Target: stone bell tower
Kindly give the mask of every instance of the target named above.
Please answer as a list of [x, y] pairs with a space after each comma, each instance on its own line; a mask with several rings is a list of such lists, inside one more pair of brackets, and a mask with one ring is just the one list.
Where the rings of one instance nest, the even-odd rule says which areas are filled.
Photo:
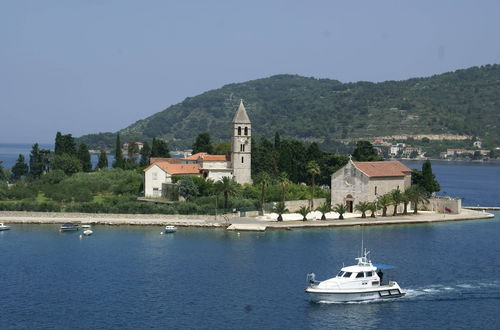
[[240, 100], [240, 104], [233, 119], [232, 124], [231, 151], [231, 165], [233, 176], [236, 182], [241, 184], [248, 183], [252, 183], [251, 174], [251, 123], [244, 106], [242, 100]]

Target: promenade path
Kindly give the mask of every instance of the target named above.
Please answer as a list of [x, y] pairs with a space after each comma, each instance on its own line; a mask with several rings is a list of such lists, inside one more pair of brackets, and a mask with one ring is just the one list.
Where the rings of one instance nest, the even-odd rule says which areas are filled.
[[262, 231], [268, 229], [283, 229], [329, 227], [345, 226], [376, 225], [409, 224], [483, 219], [494, 218], [493, 214], [483, 211], [463, 209], [460, 214], [447, 214], [428, 212], [420, 212], [416, 215], [402, 215], [362, 219], [359, 215], [352, 214], [344, 220], [310, 220], [306, 221], [294, 220], [289, 220], [281, 222], [264, 217], [235, 217], [231, 215], [220, 216], [190, 215], [174, 215], [114, 214], [63, 213], [25, 212], [0, 211], [0, 222], [23, 224], [60, 224], [66, 222], [77, 222], [83, 224], [108, 225], [170, 225], [196, 227], [220, 227], [232, 230], [253, 230]]

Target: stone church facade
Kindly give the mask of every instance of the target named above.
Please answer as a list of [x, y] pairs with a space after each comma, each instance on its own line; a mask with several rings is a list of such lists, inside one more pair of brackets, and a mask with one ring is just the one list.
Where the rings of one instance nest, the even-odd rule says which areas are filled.
[[144, 184], [145, 188], [144, 193], [145, 197], [165, 197], [167, 188], [172, 185], [172, 175], [187, 175], [198, 176], [216, 181], [222, 180], [223, 177], [232, 177], [237, 182], [241, 184], [252, 183], [251, 174], [251, 122], [242, 101], [241, 101], [232, 121], [231, 152], [230, 158], [225, 155], [212, 155], [205, 153], [199, 153], [183, 158], [152, 158], [149, 165], [144, 171]]
[[394, 189], [398, 189], [403, 191], [411, 186], [411, 170], [399, 161], [359, 162], [355, 162], [349, 159], [349, 163], [331, 175], [331, 201], [332, 205], [339, 204], [344, 204], [347, 208], [347, 212], [353, 212], [357, 203], [362, 202], [371, 202], [377, 199], [379, 196], [387, 193]]

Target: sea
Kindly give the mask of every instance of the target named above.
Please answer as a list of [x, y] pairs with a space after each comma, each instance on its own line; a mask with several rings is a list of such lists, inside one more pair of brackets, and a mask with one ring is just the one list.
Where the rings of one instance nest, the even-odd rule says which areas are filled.
[[[444, 223], [312, 229], [272, 230], [264, 232], [234, 232], [221, 229], [179, 228], [175, 234], [161, 234], [161, 228], [153, 226], [94, 226], [93, 236], [80, 238], [79, 233], [58, 233], [58, 225], [13, 225], [10, 231], [0, 232], [0, 304], [1, 308], [0, 329], [429, 329], [500, 329], [500, 258], [500, 211], [491, 211], [496, 217], [492, 219]], [[394, 265], [394, 269], [386, 271], [384, 278], [396, 280], [407, 293], [403, 298], [373, 302], [320, 304], [310, 302], [305, 291], [307, 273], [314, 272], [319, 280], [334, 276], [342, 266], [353, 264], [360, 253], [362, 239], [373, 262]], [[475, 204], [499, 206], [497, 185], [500, 181], [500, 166], [473, 163], [441, 164], [433, 162], [433, 169], [447, 194], [458, 193]], [[419, 168], [422, 163], [412, 162], [408, 166]], [[460, 182], [469, 182], [470, 186], [460, 187]], [[455, 176], [440, 166], [447, 167]]]

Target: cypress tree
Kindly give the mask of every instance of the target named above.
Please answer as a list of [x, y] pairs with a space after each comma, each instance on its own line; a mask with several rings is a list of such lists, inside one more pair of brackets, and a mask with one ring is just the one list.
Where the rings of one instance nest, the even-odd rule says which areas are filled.
[[89, 172], [92, 171], [92, 167], [91, 158], [88, 148], [85, 143], [81, 143], [78, 149], [77, 156], [80, 161], [82, 166], [82, 170], [85, 172]]
[[115, 150], [115, 159], [113, 163], [113, 167], [116, 168], [122, 168], [122, 170], [125, 166], [125, 162], [122, 151], [121, 147], [120, 136], [118, 133], [116, 137]]
[[210, 140], [210, 136], [209, 134], [205, 132], [206, 133], [200, 133], [197, 137], [192, 147], [193, 151], [191, 152], [194, 154], [201, 152], [207, 152], [208, 154], [212, 154], [213, 152], [213, 147]]
[[55, 143], [54, 153], [57, 155], [61, 155], [62, 153], [62, 136], [61, 132], [58, 131], [56, 134]]
[[145, 167], [149, 165], [149, 162], [151, 153], [151, 149], [147, 141], [145, 141], [143, 145], [143, 147], [140, 152], [141, 157], [140, 162], [140, 166]]
[[432, 171], [431, 162], [427, 159], [422, 165], [422, 184], [423, 188], [427, 191], [428, 194], [431, 194], [440, 190], [440, 185], [438, 181], [436, 180], [435, 175]]
[[100, 153], [98, 160], [98, 162], [96, 166], [96, 170], [99, 169], [107, 168], [108, 166], [108, 160], [107, 155], [105, 150], [101, 150]]
[[38, 178], [42, 175], [44, 168], [43, 160], [42, 159], [42, 155], [40, 151], [38, 143], [36, 143], [32, 146], [32, 150], [30, 155], [29, 166], [29, 171], [30, 175], [34, 178]]

